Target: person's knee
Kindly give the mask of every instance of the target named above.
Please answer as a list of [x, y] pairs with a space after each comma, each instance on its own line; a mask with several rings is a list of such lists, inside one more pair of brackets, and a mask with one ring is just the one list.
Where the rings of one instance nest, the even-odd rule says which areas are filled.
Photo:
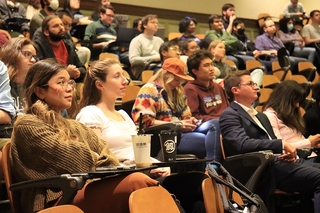
[[129, 175], [125, 178], [128, 182], [128, 186], [134, 187], [132, 188], [135, 190], [136, 190], [140, 188], [150, 187], [151, 186], [155, 186], [159, 185], [159, 182], [150, 178], [150, 177], [145, 174], [140, 172], [136, 172]]

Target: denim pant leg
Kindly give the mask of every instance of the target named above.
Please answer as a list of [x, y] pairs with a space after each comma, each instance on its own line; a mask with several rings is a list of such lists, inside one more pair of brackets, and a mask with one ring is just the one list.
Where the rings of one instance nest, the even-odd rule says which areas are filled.
[[291, 65], [291, 68], [292, 74], [298, 74], [298, 63], [302, 61], [307, 61], [307, 59], [298, 57], [290, 56], [289, 57]]
[[190, 132], [186, 133], [182, 133], [180, 143], [178, 147], [178, 153], [181, 154], [193, 154], [197, 156], [198, 158], [202, 158], [206, 157], [206, 150], [205, 143], [206, 135], [202, 133], [196, 132]]
[[201, 133], [205, 134], [205, 141], [206, 155], [207, 159], [214, 160], [220, 162], [222, 157], [220, 142], [220, 131], [219, 120], [220, 119], [216, 118], [207, 121], [201, 124], [195, 131]]
[[274, 166], [275, 170], [276, 183], [276, 187], [281, 190], [289, 192], [297, 192], [309, 194], [309, 193], [314, 195], [314, 213], [320, 213], [320, 163], [313, 163], [306, 161], [302, 159], [298, 159], [295, 163], [289, 163], [281, 161], [276, 161]]
[[301, 48], [296, 46], [294, 49], [293, 54], [293, 56], [302, 57], [309, 59], [307, 60], [313, 63], [315, 62], [315, 56], [316, 52], [315, 48], [309, 47], [305, 47], [301, 49]]
[[239, 62], [239, 67], [238, 65], [239, 70], [245, 70], [246, 68], [246, 61], [251, 60], [256, 60], [253, 56], [245, 55], [235, 55], [235, 56]]

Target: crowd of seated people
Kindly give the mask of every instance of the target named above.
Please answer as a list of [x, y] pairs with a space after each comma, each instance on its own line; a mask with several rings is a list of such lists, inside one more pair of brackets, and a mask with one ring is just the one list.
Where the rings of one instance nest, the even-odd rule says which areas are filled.
[[[297, 62], [309, 60], [316, 65], [318, 55], [315, 44], [320, 38], [315, 30], [320, 20], [320, 11], [316, 10], [310, 13], [311, 24], [305, 25], [302, 31], [302, 37], [292, 26], [294, 19], [286, 17], [280, 21], [279, 38], [274, 35], [276, 31], [275, 24], [272, 20], [265, 21], [262, 34], [254, 42], [246, 35], [244, 22], [236, 17], [234, 4], [227, 4], [222, 7], [222, 15], [214, 14], [208, 18], [209, 29], [205, 39], [209, 47], [200, 50], [201, 40], [195, 34], [197, 19], [186, 16], [179, 24], [179, 30], [183, 35], [175, 40], [165, 41], [156, 35], [159, 24], [157, 15], [150, 14], [136, 20], [133, 27], [137, 31], [126, 52], [121, 52], [115, 45], [118, 34], [118, 30], [112, 26], [115, 12], [109, 1], [101, 0], [98, 12], [94, 15], [99, 17], [86, 27], [83, 45], [90, 49], [92, 63], [89, 69], [85, 67], [70, 33], [70, 27], [81, 23], [80, 2], [72, 0], [65, 1], [64, 11], [58, 11], [54, 0], [41, 0], [42, 9], [35, 13], [32, 19], [41, 18], [39, 27], [33, 32], [33, 39], [23, 38], [12, 38], [4, 44], [0, 52], [2, 83], [0, 87], [1, 94], [5, 94], [0, 105], [0, 124], [13, 126], [11, 159], [14, 167], [13, 174], [17, 181], [48, 177], [59, 174], [90, 171], [97, 166], [124, 163], [132, 163], [134, 159], [131, 135], [137, 134], [136, 127], [141, 111], [149, 112], [142, 118], [144, 127], [148, 127], [168, 123], [174, 123], [182, 127], [181, 139], [178, 148], [178, 153], [193, 154], [200, 158], [221, 161], [220, 132], [227, 147], [226, 152], [228, 156], [268, 148], [279, 154], [284, 152], [276, 162], [275, 168], [277, 172], [275, 187], [288, 191], [294, 178], [290, 178], [278, 171], [287, 166], [296, 156], [296, 148], [309, 148], [318, 146], [320, 139], [320, 129], [312, 124], [319, 113], [319, 82], [312, 87], [316, 103], [302, 118], [299, 108], [306, 97], [304, 90], [297, 82], [286, 81], [278, 85], [263, 108], [265, 115], [256, 112], [251, 106], [256, 99], [264, 73], [262, 69], [257, 68], [250, 73], [238, 71], [244, 70], [246, 60], [259, 60], [267, 68], [273, 60], [277, 60], [277, 50], [289, 43], [293, 44], [292, 52], [288, 51], [292, 64], [292, 69], [297, 71]], [[88, 183], [76, 196], [72, 202], [87, 212], [93, 212], [99, 208], [107, 211], [128, 212], [127, 200], [130, 193], [140, 188], [158, 185], [157, 178], [170, 175], [169, 168], [158, 168], [150, 171], [149, 176], [139, 173]], [[125, 111], [115, 109], [116, 100], [124, 96], [128, 82], [124, 75], [122, 66], [119, 62], [126, 61], [125, 56], [133, 69], [133, 77], [145, 69], [152, 69], [156, 71], [154, 76], [146, 84], [141, 87], [132, 109], [133, 121]], [[60, 197], [60, 192], [39, 190], [30, 192], [24, 190], [21, 202], [30, 213], [53, 205]], [[319, 166], [310, 163], [318, 161], [312, 159], [306, 164], [303, 159], [291, 164], [298, 170], [303, 169], [314, 175], [298, 175], [315, 183], [314, 188], [318, 189]], [[79, 100], [80, 106], [77, 117], [70, 114], [71, 120], [65, 112], [75, 98]], [[306, 183], [303, 188], [293, 187], [294, 191], [314, 193], [315, 212], [319, 212], [316, 206], [319, 202], [317, 193]], [[110, 59], [95, 61], [102, 52], [110, 52], [118, 55], [119, 61]], [[35, 159], [21, 158], [19, 153], [31, 154], [28, 149], [32, 149], [40, 153]], [[84, 83], [82, 97], [72, 95], [75, 89], [79, 94], [80, 88], [74, 83]], [[237, 63], [235, 69], [225, 62], [226, 57]], [[290, 179], [288, 185], [279, 179], [283, 177]], [[46, 167], [52, 168], [47, 172], [41, 172]], [[34, 171], [33, 175], [25, 172], [30, 169]], [[109, 206], [117, 201], [121, 204], [114, 206]], [[61, 163], [61, 167], [54, 166], [56, 162]], [[100, 193], [99, 198], [91, 192]], [[117, 191], [110, 190], [117, 185]], [[249, 142], [258, 142], [254, 146]], [[247, 126], [254, 127], [249, 131]]]

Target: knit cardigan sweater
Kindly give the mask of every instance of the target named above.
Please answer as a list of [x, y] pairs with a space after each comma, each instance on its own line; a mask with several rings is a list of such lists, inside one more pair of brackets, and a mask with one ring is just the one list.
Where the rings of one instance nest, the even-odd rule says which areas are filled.
[[[95, 166], [106, 165], [118, 165], [119, 163], [116, 157], [109, 151], [107, 143], [99, 139], [93, 131], [82, 124], [74, 120], [66, 120], [67, 125], [61, 125], [55, 128], [45, 118], [47, 116], [48, 106], [38, 101], [35, 105], [37, 110], [34, 110], [35, 114], [26, 114], [18, 117], [14, 125], [14, 129], [12, 137], [12, 145], [10, 154], [13, 177], [15, 182], [19, 182], [27, 180], [51, 177], [57, 175], [68, 173], [87, 172], [95, 170]], [[27, 189], [21, 191], [21, 205], [26, 213], [35, 212], [50, 206], [50, 202], [55, 201], [60, 198], [62, 192], [58, 190], [46, 188], [38, 188], [36, 189]], [[71, 136], [66, 135], [69, 130]], [[59, 125], [54, 122], [55, 126]], [[54, 116], [61, 116], [57, 114]]]

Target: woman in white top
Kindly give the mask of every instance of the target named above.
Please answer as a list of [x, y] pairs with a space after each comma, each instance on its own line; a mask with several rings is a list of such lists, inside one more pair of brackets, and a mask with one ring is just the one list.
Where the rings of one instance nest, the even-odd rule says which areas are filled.
[[[95, 133], [108, 143], [110, 149], [120, 161], [126, 163], [134, 160], [134, 156], [131, 135], [137, 134], [135, 125], [125, 111], [121, 110], [117, 111], [115, 108], [116, 99], [124, 96], [128, 82], [124, 76], [123, 71], [118, 61], [111, 59], [104, 59], [106, 60], [96, 61], [91, 64], [84, 82], [83, 93], [83, 97], [80, 103], [81, 110], [76, 119], [87, 126], [93, 129]], [[168, 170], [160, 169], [151, 171], [154, 177], [165, 176], [169, 174]]]
[[306, 96], [306, 92], [304, 88], [296, 82], [291, 80], [287, 80], [279, 84], [273, 91], [270, 96], [268, 100], [263, 107], [263, 110], [269, 119], [275, 134], [278, 139], [282, 139], [292, 144], [297, 148], [306, 148], [318, 146], [320, 142], [320, 134], [310, 136], [306, 138], [302, 135], [305, 131], [305, 126], [299, 108], [301, 103], [305, 100]]

